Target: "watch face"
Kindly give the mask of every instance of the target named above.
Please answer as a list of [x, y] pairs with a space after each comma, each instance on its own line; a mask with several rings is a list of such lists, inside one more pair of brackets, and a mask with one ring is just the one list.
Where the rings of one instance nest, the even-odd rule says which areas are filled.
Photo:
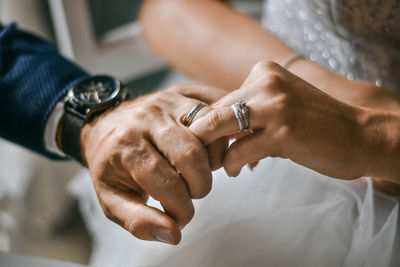
[[107, 76], [94, 76], [83, 80], [73, 87], [72, 92], [73, 101], [80, 104], [91, 106], [106, 103], [114, 99], [118, 94], [120, 90], [120, 85], [119, 81], [111, 77]]

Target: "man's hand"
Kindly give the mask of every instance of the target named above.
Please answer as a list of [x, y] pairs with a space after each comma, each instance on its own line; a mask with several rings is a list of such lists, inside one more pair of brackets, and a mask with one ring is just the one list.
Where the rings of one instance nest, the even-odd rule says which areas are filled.
[[[211, 104], [225, 95], [224, 91], [197, 85], [179, 85], [168, 90], [141, 97], [123, 104], [101, 116], [83, 128], [81, 139], [83, 157], [87, 164], [93, 178], [94, 185], [101, 205], [106, 216], [126, 229], [138, 238], [146, 240], [156, 240], [171, 244], [178, 244], [181, 238], [181, 230], [192, 218], [194, 214], [192, 199], [201, 198], [207, 195], [211, 189], [212, 179], [210, 162], [207, 154], [207, 150], [199, 140], [181, 123], [182, 119], [192, 107], [200, 101]], [[149, 195], [160, 202], [165, 212], [145, 205]], [[222, 142], [209, 149], [212, 151], [226, 148], [226, 143]], [[209, 105], [200, 110], [196, 116], [200, 117], [211, 110]], [[218, 166], [212, 166], [218, 169], [222, 164], [221, 160]]]

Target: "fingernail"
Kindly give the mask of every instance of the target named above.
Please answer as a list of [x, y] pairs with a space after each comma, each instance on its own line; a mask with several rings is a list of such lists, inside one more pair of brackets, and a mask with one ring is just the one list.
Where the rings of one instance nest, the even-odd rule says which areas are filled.
[[226, 173], [228, 177], [233, 178], [235, 177], [234, 172], [229, 171], [225, 168], [224, 167], [225, 173]]
[[164, 228], [158, 227], [154, 229], [154, 231], [156, 239], [162, 242], [173, 245], [175, 244], [174, 240], [172, 237], [172, 236], [168, 230]]

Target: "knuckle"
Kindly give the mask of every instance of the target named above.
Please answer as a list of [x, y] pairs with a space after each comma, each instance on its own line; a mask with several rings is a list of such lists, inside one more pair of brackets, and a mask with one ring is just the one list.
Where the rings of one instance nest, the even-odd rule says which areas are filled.
[[261, 61], [254, 66], [252, 70], [252, 74], [256, 77], [257, 82], [261, 83], [266, 85], [266, 89], [272, 86], [282, 86], [282, 81], [283, 83], [284, 79], [281, 72], [277, 69], [277, 64], [273, 62], [267, 61]]
[[181, 185], [181, 179], [175, 174], [171, 174], [163, 177], [161, 183], [162, 184], [161, 188], [167, 192], [174, 192], [171, 190], [175, 190], [176, 191]]
[[261, 72], [266, 71], [264, 72], [272, 71], [277, 69], [278, 64], [272, 61], [268, 60], [262, 60], [258, 62], [254, 65], [254, 66], [252, 70], [253, 71], [257, 72]]
[[260, 60], [262, 61], [258, 61], [254, 66], [252, 70], [253, 71], [266, 71], [269, 63], [271, 61], [267, 60]]
[[267, 72], [269, 73], [265, 73], [264, 78], [267, 83], [268, 87], [277, 88], [283, 89], [284, 88], [283, 83], [284, 82], [282, 77], [280, 74], [273, 72]]
[[135, 168], [141, 167], [145, 165], [150, 166], [154, 165], [156, 164], [151, 162], [156, 160], [155, 159], [151, 157], [148, 151], [143, 144], [144, 143], [139, 141], [138, 143], [128, 147], [124, 148], [122, 152], [121, 153], [121, 162], [122, 162], [124, 166], [135, 166]]
[[160, 107], [156, 104], [160, 102], [160, 99], [164, 99], [166, 97], [164, 97], [160, 94], [154, 94], [147, 99], [147, 101], [137, 106], [137, 107], [135, 110], [135, 116], [138, 114], [142, 116], [140, 117], [148, 117], [148, 115], [161, 113], [162, 111], [161, 107]]
[[141, 105], [139, 106], [135, 109], [134, 117], [135, 117], [140, 120], [144, 120], [148, 115], [148, 111], [147, 106]]
[[175, 96], [176, 94], [175, 92], [167, 90], [163, 90], [165, 91], [161, 91], [155, 94], [154, 95], [154, 99], [158, 102], [164, 102], [169, 100]]
[[173, 86], [166, 90], [167, 92], [171, 92], [180, 94], [184, 94], [184, 93], [186, 90], [187, 84], [183, 83], [179, 83], [181, 84], [177, 84]]
[[196, 161], [201, 159], [204, 158], [205, 151], [204, 150], [199, 144], [191, 144], [187, 146], [186, 146], [182, 154], [183, 159], [192, 161]]
[[145, 152], [143, 153], [139, 153], [132, 157], [131, 158], [131, 166], [133, 166], [131, 170], [134, 174], [134, 180], [140, 185], [144, 187], [149, 187], [153, 188], [154, 184], [151, 184], [152, 179], [149, 178], [159, 175], [160, 167], [160, 160], [156, 158], [150, 156]]
[[159, 114], [163, 111], [162, 110], [157, 104], [154, 103], [158, 103], [158, 100], [154, 99], [160, 96], [154, 96], [152, 97], [153, 101], [151, 101], [151, 100], [147, 102], [137, 106], [135, 110], [134, 116], [138, 119], [141, 120], [149, 119], [149, 117]]
[[[161, 107], [154, 103], [150, 104], [151, 103], [147, 104], [144, 108], [144, 110], [145, 110], [147, 114], [152, 115], [154, 115], [159, 114], [163, 112]], [[159, 98], [161, 98], [161, 96], [156, 96]]]
[[278, 69], [279, 68], [279, 64], [276, 63], [272, 61], [269, 61], [265, 63], [265, 65], [266, 69], [270, 71], [274, 71]]
[[114, 134], [114, 139], [113, 137], [114, 142], [114, 146], [119, 147], [128, 145], [133, 139], [133, 135], [134, 137], [135, 133], [133, 129], [129, 127], [120, 127], [116, 128], [113, 134]]
[[150, 157], [147, 155], [143, 155], [142, 157], [138, 157], [141, 162], [140, 164], [142, 165], [143, 171], [146, 175], [144, 176], [149, 176], [153, 175], [158, 172], [160, 164], [160, 160], [156, 158], [152, 157]]

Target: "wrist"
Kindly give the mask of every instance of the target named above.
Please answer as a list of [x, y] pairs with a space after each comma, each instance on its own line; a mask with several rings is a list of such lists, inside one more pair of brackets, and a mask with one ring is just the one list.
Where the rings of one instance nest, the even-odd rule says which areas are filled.
[[365, 176], [377, 177], [396, 183], [400, 183], [400, 113], [393, 113], [380, 111], [369, 109], [363, 109], [360, 119], [362, 136], [361, 139], [361, 151], [367, 155]]
[[112, 77], [104, 75], [99, 75], [85, 78], [79, 81], [69, 90], [67, 95], [64, 99], [64, 113], [59, 126], [57, 141], [59, 146], [65, 154], [84, 165], [87, 165], [83, 158], [82, 149], [82, 130], [87, 125], [94, 121], [99, 116], [109, 110], [118, 105], [128, 97], [127, 90], [119, 81]]

